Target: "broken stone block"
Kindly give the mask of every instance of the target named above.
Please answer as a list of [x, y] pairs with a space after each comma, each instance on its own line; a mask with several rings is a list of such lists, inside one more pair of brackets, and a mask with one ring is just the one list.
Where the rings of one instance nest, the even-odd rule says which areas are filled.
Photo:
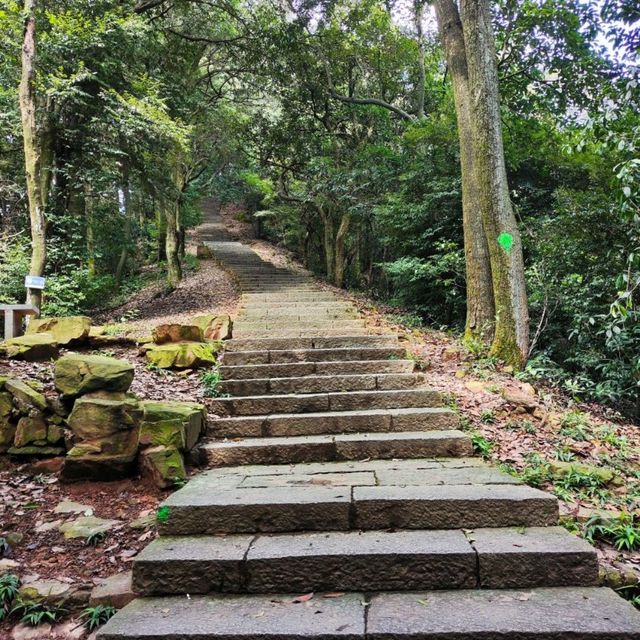
[[123, 572], [125, 573], [116, 574], [107, 578], [92, 590], [89, 602], [89, 606], [94, 607], [99, 605], [110, 606], [120, 609], [124, 607], [135, 598], [132, 587], [132, 572]]
[[93, 440], [80, 441], [69, 450], [67, 456], [73, 457], [108, 454], [117, 456], [124, 455], [134, 455], [138, 448], [139, 434], [138, 429], [116, 432], [104, 437]]
[[85, 316], [71, 316], [67, 317], [57, 317], [34, 319], [30, 320], [26, 331], [26, 335], [31, 335], [47, 333], [52, 335], [59, 345], [67, 345], [85, 341], [89, 334], [91, 326], [91, 319]]
[[9, 448], [13, 446], [16, 430], [16, 426], [8, 421], [4, 422], [0, 419], [0, 452], [5, 452]]
[[174, 343], [187, 341], [198, 342], [203, 341], [204, 337], [203, 332], [201, 327], [195, 324], [163, 324], [155, 327], [152, 331], [153, 342], [159, 345], [169, 343]]
[[[111, 481], [126, 478], [134, 472], [137, 455], [137, 446], [136, 451], [118, 455], [109, 454], [93, 453], [82, 455], [67, 455], [62, 470], [61, 479], [70, 482], [84, 480]], [[73, 452], [73, 448], [69, 453]]]
[[46, 441], [47, 437], [47, 426], [41, 414], [33, 417], [22, 417], [18, 422], [14, 440], [15, 447], [23, 447], [41, 441]]
[[182, 451], [190, 450], [197, 442], [206, 425], [206, 412], [204, 406], [196, 403], [184, 402], [168, 402], [146, 401], [141, 403], [144, 410], [144, 415], [140, 435], [140, 444], [155, 446], [173, 446]]
[[129, 431], [137, 427], [141, 421], [143, 412], [137, 400], [122, 393], [97, 393], [82, 396], [75, 401], [72, 411], [68, 419], [68, 425], [78, 439], [92, 441], [122, 431]]
[[85, 606], [89, 599], [90, 594], [90, 590], [87, 585], [71, 583], [53, 579], [37, 579], [25, 583], [20, 586], [18, 593], [20, 599], [26, 602], [37, 603], [41, 603], [53, 606], [61, 606], [63, 605], [76, 607]]
[[10, 378], [5, 381], [4, 387], [16, 400], [19, 405], [25, 409], [37, 409], [41, 411], [45, 410], [47, 406], [47, 401], [44, 395], [30, 386], [25, 382], [14, 378]]
[[118, 392], [126, 392], [131, 385], [134, 375], [134, 369], [132, 365], [125, 361], [106, 356], [75, 354], [70, 354], [61, 358], [56, 362], [54, 371], [56, 388], [66, 397], [76, 397], [92, 391], [104, 390]]
[[63, 440], [64, 436], [64, 432], [63, 428], [59, 425], [55, 424], [49, 424], [47, 428], [47, 442], [51, 444], [56, 444]]
[[197, 342], [182, 342], [180, 343], [170, 343], [154, 346], [146, 351], [146, 355], [150, 364], [162, 369], [168, 369], [175, 368], [180, 369], [204, 367], [211, 366], [216, 363], [216, 353], [218, 349], [217, 344]]
[[554, 461], [549, 464], [549, 472], [552, 478], [557, 480], [563, 478], [569, 474], [574, 473], [582, 475], [589, 475], [594, 477], [603, 485], [619, 486], [624, 485], [624, 479], [609, 468], [598, 467], [581, 463], [573, 462]]
[[8, 454], [14, 456], [59, 456], [65, 454], [65, 448], [61, 447], [34, 445], [28, 445], [30, 446], [18, 447], [10, 447], [7, 451]]
[[8, 420], [11, 415], [13, 408], [13, 398], [11, 394], [7, 392], [0, 392], [0, 424]]
[[229, 315], [224, 314], [219, 316], [211, 315], [204, 315], [193, 318], [193, 322], [201, 328], [204, 339], [215, 341], [231, 339], [233, 323]]
[[58, 345], [53, 335], [49, 333], [37, 333], [39, 334], [26, 335], [12, 338], [1, 343], [0, 346], [0, 353], [4, 353], [7, 358], [27, 361], [31, 362], [46, 361], [57, 358], [59, 355]]
[[174, 447], [157, 446], [144, 450], [140, 452], [140, 462], [141, 474], [150, 476], [158, 487], [163, 488], [167, 488], [172, 486], [186, 478], [186, 473], [183, 459], [179, 451]]

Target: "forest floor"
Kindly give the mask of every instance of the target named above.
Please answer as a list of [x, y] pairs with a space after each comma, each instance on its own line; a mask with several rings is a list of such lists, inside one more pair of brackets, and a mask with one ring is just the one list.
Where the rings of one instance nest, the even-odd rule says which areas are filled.
[[[612, 587], [628, 585], [626, 597], [638, 595], [636, 583], [640, 575], [640, 552], [613, 546], [640, 547], [640, 531], [634, 519], [640, 505], [640, 429], [602, 405], [578, 402], [548, 384], [521, 380], [493, 359], [468, 352], [455, 335], [398, 323], [406, 314], [358, 293], [347, 292], [319, 283], [358, 307], [373, 333], [397, 333], [419, 369], [427, 372], [429, 384], [445, 393], [451, 407], [460, 411], [465, 429], [472, 433], [477, 452], [529, 483], [557, 494], [566, 526], [594, 540], [602, 565], [611, 569], [608, 582]], [[167, 493], [137, 479], [111, 483], [102, 482], [61, 484], [46, 463], [16, 465], [5, 461], [0, 473], [0, 537], [11, 540], [0, 561], [0, 575], [11, 570], [27, 578], [55, 579], [89, 587], [109, 575], [128, 570], [136, 554], [156, 535], [153, 513]], [[212, 260], [203, 260], [197, 270], [188, 272], [180, 286], [169, 293], [157, 284], [139, 291], [123, 307], [96, 314], [95, 323], [108, 323], [125, 335], [148, 335], [154, 325], [205, 313], [235, 313], [239, 298], [233, 279]], [[209, 403], [198, 372], [164, 372], [150, 369], [135, 346], [112, 346], [98, 351], [131, 361], [136, 369], [132, 392], [141, 398], [187, 400]], [[79, 503], [96, 516], [116, 521], [106, 538], [93, 546], [82, 539], [65, 539], [56, 527], [75, 514], [56, 514], [56, 507], [65, 500]], [[250, 226], [238, 221], [236, 210], [226, 211], [229, 228], [236, 237], [248, 243], [262, 258], [276, 265], [304, 271], [290, 253], [270, 243], [253, 239]], [[42, 383], [46, 392], [54, 393], [52, 365], [0, 361], [0, 373], [35, 379]], [[0, 636], [22, 640], [58, 637], [50, 634], [9, 636], [10, 626], [0, 623]], [[563, 476], [557, 475], [557, 468], [569, 462], [586, 466]], [[70, 635], [67, 629], [61, 637], [80, 637], [81, 628]]]

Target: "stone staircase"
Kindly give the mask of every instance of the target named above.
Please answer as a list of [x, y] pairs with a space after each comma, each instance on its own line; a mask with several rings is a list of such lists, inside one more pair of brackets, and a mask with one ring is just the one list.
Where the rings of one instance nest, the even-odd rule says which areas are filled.
[[395, 336], [369, 335], [355, 309], [314, 284], [310, 278], [272, 267], [246, 246], [230, 240], [214, 215], [202, 226], [216, 257], [237, 277], [243, 293], [243, 307], [221, 365], [223, 397], [216, 400], [205, 453], [210, 467], [165, 501], [159, 536], [134, 560], [134, 588], [141, 597], [122, 610], [98, 633], [99, 640], [573, 640], [640, 640], [640, 615], [613, 591], [596, 587], [598, 568], [593, 548], [558, 526], [558, 508], [555, 497], [529, 487], [472, 456], [472, 443], [438, 393], [428, 387], [428, 376], [415, 372]]

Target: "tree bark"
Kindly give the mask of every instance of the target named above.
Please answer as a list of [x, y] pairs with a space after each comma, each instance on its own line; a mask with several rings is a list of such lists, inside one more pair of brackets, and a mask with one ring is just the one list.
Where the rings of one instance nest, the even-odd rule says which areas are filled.
[[346, 240], [351, 221], [351, 215], [347, 213], [342, 216], [335, 239], [335, 255], [334, 278], [333, 283], [338, 287], [343, 287], [346, 261]]
[[115, 280], [116, 278], [116, 287], [120, 287], [122, 282], [129, 253], [131, 242], [131, 202], [128, 166], [125, 161], [122, 166], [122, 183], [124, 226], [124, 236], [120, 255], [116, 269]]
[[85, 223], [86, 229], [85, 233], [87, 257], [87, 269], [90, 275], [94, 276], [96, 272], [95, 249], [94, 218], [94, 208], [93, 193], [89, 183], [85, 180], [84, 187], [84, 201]]
[[323, 224], [323, 241], [325, 257], [326, 272], [327, 278], [330, 282], [334, 282], [335, 276], [335, 251], [334, 226], [331, 214], [320, 207], [319, 209]]
[[171, 287], [176, 287], [182, 278], [182, 271], [179, 257], [178, 220], [178, 204], [175, 202], [168, 202], [165, 206], [166, 234], [165, 243], [165, 247], [167, 263], [167, 278], [168, 282]]
[[478, 188], [478, 201], [490, 257], [496, 315], [495, 333], [491, 353], [517, 368], [522, 367], [527, 360], [529, 341], [529, 323], [521, 240], [510, 198], [504, 157], [495, 46], [488, 0], [461, 0], [460, 14], [463, 27], [469, 81], [474, 171]]
[[[36, 26], [35, 22], [36, 0], [24, 0], [25, 17], [21, 63], [21, 80], [19, 88], [19, 103], [22, 123], [26, 180], [32, 244], [30, 267], [30, 275], [43, 276], [46, 263], [46, 201], [48, 189], [47, 169], [43, 168], [39, 129], [37, 120], [36, 67]], [[28, 289], [26, 302], [34, 305], [40, 309], [42, 301], [42, 290]]]
[[466, 270], [466, 296], [467, 308], [465, 330], [465, 340], [470, 341], [478, 340], [490, 344], [494, 336], [495, 311], [491, 269], [488, 245], [484, 230], [479, 205], [479, 192], [474, 167], [474, 156], [471, 126], [471, 111], [468, 73], [463, 29], [456, 3], [452, 0], [435, 0], [434, 4], [440, 37], [451, 77], [458, 128], [460, 151], [464, 243]]

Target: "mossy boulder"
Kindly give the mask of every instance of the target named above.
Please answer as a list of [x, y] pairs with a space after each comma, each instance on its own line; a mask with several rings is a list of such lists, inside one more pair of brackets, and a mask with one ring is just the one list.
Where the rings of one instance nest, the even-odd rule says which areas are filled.
[[13, 409], [13, 398], [11, 394], [7, 392], [0, 392], [0, 423], [1, 425], [4, 421], [8, 421]]
[[42, 411], [47, 408], [47, 401], [45, 396], [30, 385], [23, 381], [15, 378], [10, 378], [5, 381], [4, 388], [8, 392], [14, 397], [21, 408], [30, 410], [34, 408]]
[[150, 476], [158, 487], [163, 488], [167, 488], [172, 486], [186, 478], [186, 473], [182, 456], [175, 447], [158, 446], [141, 451], [140, 456], [140, 466], [142, 475], [146, 475]]
[[27, 328], [26, 335], [43, 334], [51, 334], [59, 345], [67, 345], [85, 341], [89, 335], [91, 324], [90, 318], [83, 316], [70, 316], [68, 317], [57, 317], [34, 319], [30, 321]]
[[67, 455], [71, 457], [75, 457], [93, 455], [113, 455], [117, 456], [126, 455], [135, 455], [138, 448], [139, 438], [139, 433], [137, 429], [129, 431], [122, 431], [92, 440], [83, 440], [74, 445], [69, 451]]
[[56, 362], [54, 372], [56, 388], [66, 397], [76, 397], [92, 391], [103, 390], [118, 392], [126, 392], [131, 385], [134, 375], [134, 368], [129, 362], [107, 356], [76, 354], [70, 354], [61, 358]]
[[168, 402], [146, 401], [141, 403], [144, 410], [144, 415], [140, 435], [140, 444], [151, 446], [172, 446], [182, 451], [190, 450], [197, 442], [206, 425], [206, 414], [204, 406], [196, 403], [186, 402]]
[[15, 447], [24, 447], [35, 443], [40, 444], [46, 444], [47, 438], [47, 426], [42, 415], [37, 415], [32, 417], [22, 417], [18, 422], [14, 440]]
[[218, 345], [213, 343], [191, 342], [180, 342], [151, 346], [145, 353], [150, 364], [162, 369], [181, 369], [213, 366], [216, 362], [216, 354], [218, 349]]
[[134, 398], [121, 393], [100, 392], [84, 395], [76, 400], [72, 411], [68, 419], [68, 426], [79, 440], [96, 440], [119, 432], [132, 430], [140, 424], [143, 412], [139, 402]]
[[46, 361], [58, 358], [59, 354], [58, 344], [52, 333], [37, 333], [35, 334], [21, 336], [9, 339], [0, 344], [0, 353], [4, 353], [7, 358], [27, 361], [32, 362]]
[[16, 430], [16, 425], [11, 423], [7, 421], [3, 423], [0, 419], [0, 452], [5, 452], [8, 448], [13, 447]]
[[624, 479], [611, 469], [575, 462], [569, 462], [555, 461], [549, 464], [549, 472], [552, 478], [556, 480], [560, 480], [570, 474], [576, 474], [593, 477], [602, 485], [620, 486], [624, 484]]

